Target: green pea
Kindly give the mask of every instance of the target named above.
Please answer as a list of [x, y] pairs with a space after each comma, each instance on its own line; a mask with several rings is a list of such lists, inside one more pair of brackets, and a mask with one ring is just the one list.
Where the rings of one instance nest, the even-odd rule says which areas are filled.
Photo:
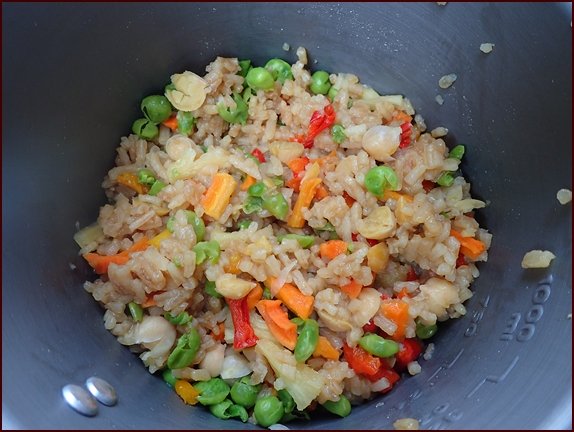
[[196, 255], [196, 264], [199, 265], [203, 263], [207, 258], [211, 264], [215, 264], [218, 262], [220, 254], [220, 246], [216, 241], [212, 240], [213, 241], [201, 242], [197, 243], [192, 249]]
[[187, 221], [193, 228], [196, 236], [196, 240], [199, 242], [203, 241], [206, 229], [203, 219], [198, 216], [195, 212], [187, 210], [189, 211], [185, 211], [187, 217]]
[[171, 387], [175, 387], [175, 386], [177, 379], [173, 374], [172, 370], [170, 369], [165, 369], [162, 373], [162, 377], [167, 384]]
[[318, 231], [322, 231], [335, 232], [336, 230], [334, 226], [329, 222], [328, 222], [322, 227], [318, 228], [314, 228], [314, 230]]
[[216, 285], [214, 281], [206, 281], [204, 288], [205, 292], [211, 296], [214, 297], [219, 298], [223, 297], [215, 290]]
[[138, 178], [138, 182], [143, 185], [147, 185], [151, 186], [156, 180], [154, 174], [151, 170], [147, 169], [140, 169], [137, 174]]
[[294, 323], [297, 327], [300, 327], [304, 325], [305, 324], [305, 320], [299, 317], [295, 317], [290, 320], [290, 321]]
[[295, 408], [296, 404], [293, 398], [287, 390], [283, 389], [277, 392], [277, 395], [281, 402], [283, 403], [284, 411], [287, 414], [291, 413]]
[[435, 335], [438, 329], [437, 325], [436, 324], [430, 325], [424, 325], [420, 323], [417, 323], [415, 332], [416, 332], [417, 337], [421, 339], [428, 339]]
[[258, 197], [256, 197], [248, 196], [243, 205], [243, 209], [244, 213], [249, 214], [257, 212], [261, 210], [262, 210], [263, 202], [262, 198]]
[[313, 236], [308, 235], [290, 234], [285, 234], [287, 235], [278, 236], [278, 241], [281, 242], [285, 239], [290, 239], [297, 240], [297, 241], [302, 248], [308, 248], [313, 245], [315, 241], [315, 237]]
[[273, 193], [267, 194], [262, 197], [262, 207], [278, 219], [283, 220], [286, 216], [289, 210], [289, 205], [283, 195], [279, 192], [275, 192]]
[[282, 187], [284, 184], [284, 180], [280, 177], [273, 177], [275, 178], [271, 178], [272, 183], [277, 187]]
[[248, 106], [246, 102], [241, 95], [237, 93], [233, 93], [233, 99], [236, 103], [236, 107], [232, 109], [226, 107], [223, 102], [219, 102], [217, 105], [218, 114], [228, 123], [236, 123], [245, 124], [247, 120], [248, 116]]
[[180, 337], [175, 348], [168, 357], [167, 364], [168, 368], [173, 369], [178, 369], [186, 367], [194, 361], [201, 344], [201, 339], [197, 330], [192, 327], [188, 332]]
[[239, 230], [241, 230], [248, 229], [252, 222], [251, 220], [244, 219], [239, 222], [238, 225]]
[[286, 423], [293, 420], [304, 420], [309, 421], [310, 417], [308, 413], [304, 411], [295, 410], [289, 413], [285, 413], [281, 420], [281, 423]]
[[368, 171], [365, 176], [364, 181], [365, 186], [368, 191], [377, 196], [381, 196], [387, 189], [396, 190], [398, 189], [398, 178], [395, 172], [392, 168], [385, 166], [375, 166]]
[[248, 414], [245, 408], [239, 405], [234, 404], [229, 400], [224, 400], [224, 401], [214, 405], [209, 405], [210, 412], [216, 417], [222, 419], [228, 419], [236, 417], [239, 417], [242, 422], [247, 422], [248, 418]]
[[293, 75], [291, 69], [291, 65], [285, 61], [279, 58], [275, 58], [270, 60], [266, 63], [265, 68], [271, 73], [274, 80], [278, 81], [282, 84], [288, 79], [293, 80]]
[[329, 90], [327, 95], [330, 101], [333, 102], [334, 98], [335, 98], [339, 91], [339, 90], [332, 86], [331, 87]]
[[210, 380], [197, 383], [193, 385], [200, 394], [197, 399], [203, 405], [214, 405], [224, 401], [227, 397], [230, 391], [228, 384], [222, 378], [211, 378]]
[[147, 119], [141, 118], [133, 122], [132, 128], [132, 132], [136, 134], [140, 137], [144, 139], [149, 140], [154, 139], [159, 133], [158, 127]]
[[231, 388], [230, 393], [231, 399], [236, 403], [246, 408], [250, 408], [254, 406], [261, 388], [261, 385], [254, 385], [250, 384], [250, 378], [246, 376], [235, 382]]
[[382, 337], [372, 333], [366, 333], [359, 341], [359, 345], [369, 353], [376, 356], [384, 358], [392, 356], [399, 352], [399, 344], [391, 340], [385, 339]]
[[266, 287], [263, 292], [262, 297], [263, 299], [268, 300], [273, 299], [273, 296], [268, 288]]
[[151, 95], [143, 99], [141, 103], [141, 109], [145, 117], [152, 122], [157, 124], [162, 122], [171, 117], [172, 107], [169, 101], [165, 96], [159, 95]]
[[312, 354], [316, 349], [319, 338], [319, 327], [317, 321], [311, 319], [307, 319], [301, 328], [300, 333], [299, 333], [294, 351], [295, 361], [304, 363]]
[[268, 427], [280, 421], [284, 413], [283, 403], [275, 396], [269, 396], [258, 399], [255, 405], [254, 412], [255, 419], [260, 426]]
[[166, 229], [171, 233], [173, 233], [175, 229], [175, 218], [174, 216], [170, 216], [167, 221], [166, 224]]
[[260, 67], [256, 67], [249, 70], [246, 76], [246, 82], [249, 87], [255, 90], [269, 90], [273, 88], [274, 84], [274, 80], [272, 75], [267, 69]]
[[165, 313], [164, 316], [169, 322], [175, 325], [184, 325], [192, 321], [194, 319], [185, 311], [175, 316], [168, 312]]
[[315, 71], [311, 77], [311, 82], [310, 89], [313, 94], [324, 94], [322, 95], [328, 94], [331, 87], [331, 84], [329, 80], [329, 74], [324, 71]]
[[327, 401], [321, 405], [330, 412], [339, 416], [344, 417], [348, 416], [351, 412], [351, 405], [348, 399], [344, 395], [340, 395], [339, 400], [335, 402], [333, 401]]
[[251, 67], [251, 60], [240, 60], [239, 62], [240, 70], [238, 74], [243, 77], [245, 77], [247, 74]]
[[148, 192], [148, 194], [152, 196], [156, 196], [165, 186], [166, 188], [166, 184], [159, 180], [156, 180], [151, 187]]
[[257, 182], [249, 187], [247, 191], [248, 195], [252, 197], [262, 197], [267, 188], [265, 184], [262, 182]]
[[143, 308], [138, 304], [134, 302], [129, 302], [128, 307], [129, 311], [134, 321], [137, 322], [141, 321], [143, 318]]
[[456, 146], [451, 150], [449, 154], [449, 158], [454, 158], [460, 160], [461, 160], [463, 156], [465, 153], [465, 146], [461, 144]]
[[335, 143], [340, 144], [344, 141], [346, 137], [345, 130], [340, 124], [335, 124], [331, 129], [332, 136], [333, 140]]
[[178, 111], [176, 116], [178, 127], [179, 132], [185, 135], [190, 135], [193, 131], [194, 126], [196, 122], [196, 119], [191, 112]]
[[454, 177], [451, 171], [444, 171], [435, 182], [441, 186], [447, 187], [451, 186], [454, 182]]

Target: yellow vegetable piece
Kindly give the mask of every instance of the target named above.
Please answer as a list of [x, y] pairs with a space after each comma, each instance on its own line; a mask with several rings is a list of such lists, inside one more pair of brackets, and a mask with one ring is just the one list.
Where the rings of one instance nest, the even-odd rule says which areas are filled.
[[177, 394], [181, 397], [186, 404], [194, 405], [198, 402], [197, 398], [200, 394], [190, 383], [184, 380], [177, 380], [175, 384], [175, 390]]
[[391, 199], [398, 201], [401, 199], [403, 199], [410, 203], [414, 201], [413, 197], [409, 195], [400, 193], [395, 191], [387, 190], [385, 190], [382, 197], [384, 201]]
[[185, 71], [180, 74], [175, 74], [171, 76], [171, 81], [175, 88], [165, 92], [166, 97], [174, 107], [181, 111], [189, 112], [197, 109], [201, 107], [205, 100], [207, 92], [206, 89], [207, 83], [204, 79], [192, 72], [188, 71]]
[[367, 253], [367, 262], [369, 266], [373, 272], [378, 273], [384, 271], [387, 266], [389, 259], [389, 251], [386, 243], [382, 242], [371, 247]]
[[147, 187], [139, 183], [137, 175], [132, 173], [127, 172], [119, 175], [116, 180], [119, 184], [126, 186], [137, 192], [139, 194], [145, 194], [149, 191]]
[[149, 244], [157, 248], [159, 248], [162, 241], [170, 237], [171, 233], [166, 229], [151, 239], [149, 240]]
[[207, 215], [215, 219], [219, 219], [229, 203], [231, 197], [237, 186], [237, 182], [230, 174], [224, 173], [217, 173], [214, 177], [211, 185], [205, 194], [202, 200], [202, 204]]

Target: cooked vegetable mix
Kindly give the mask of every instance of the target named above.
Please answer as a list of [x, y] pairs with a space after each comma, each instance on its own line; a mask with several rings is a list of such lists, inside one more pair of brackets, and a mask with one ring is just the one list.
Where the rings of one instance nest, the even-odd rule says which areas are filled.
[[219, 419], [253, 423], [263, 427], [312, 419], [316, 412], [341, 417], [351, 415], [352, 406], [391, 391], [396, 383], [426, 366], [418, 360], [438, 330], [438, 322], [465, 315], [464, 302], [473, 295], [469, 285], [478, 274], [477, 262], [486, 261], [492, 236], [478, 224], [474, 213], [487, 204], [473, 198], [459, 164], [470, 146], [459, 144], [449, 150], [442, 138], [448, 129], [436, 127], [431, 134], [403, 95], [381, 95], [350, 73], [310, 72], [305, 49], [298, 48], [295, 59], [272, 58], [263, 63], [218, 57], [202, 76], [190, 71], [172, 74], [162, 94], [147, 95], [139, 102], [143, 117], [132, 122], [132, 135], [122, 138], [114, 167], [103, 182], [110, 203], [101, 208], [97, 222], [77, 232], [74, 238], [83, 256], [100, 278], [84, 286], [105, 308], [104, 325], [125, 345], [137, 352], [147, 368], [174, 390], [184, 404], [208, 411]]

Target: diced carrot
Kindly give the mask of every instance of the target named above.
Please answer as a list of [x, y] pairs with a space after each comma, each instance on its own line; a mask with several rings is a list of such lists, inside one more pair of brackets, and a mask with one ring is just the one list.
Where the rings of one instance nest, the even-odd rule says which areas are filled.
[[138, 182], [138, 178], [136, 174], [128, 172], [124, 172], [126, 173], [119, 174], [116, 180], [119, 184], [123, 185], [130, 188], [135, 191], [139, 194], [146, 194], [149, 190], [147, 186], [143, 185]]
[[156, 302], [154, 298], [154, 295], [158, 293], [154, 293], [153, 295], [149, 295], [141, 306], [144, 308], [148, 308], [151, 307], [156, 306]]
[[261, 284], [257, 284], [247, 295], [246, 301], [247, 300], [248, 309], [253, 309], [258, 301], [262, 298], [263, 290], [263, 288], [259, 285]]
[[330, 240], [325, 242], [320, 245], [320, 253], [321, 257], [331, 260], [341, 254], [345, 253], [347, 250], [347, 243], [341, 240]]
[[169, 128], [172, 132], [177, 130], [178, 126], [177, 116], [175, 115], [162, 122], [162, 124]]
[[312, 355], [314, 357], [321, 357], [325, 358], [329, 360], [338, 360], [340, 355], [339, 351], [331, 344], [327, 338], [323, 336], [319, 336], [319, 339], [315, 350]]
[[407, 122], [405, 123], [410, 123], [412, 120], [412, 116], [411, 116], [405, 113], [407, 112], [401, 111], [397, 111], [393, 114], [392, 121], [398, 120], [402, 123]]
[[91, 267], [94, 269], [97, 274], [106, 274], [108, 270], [109, 264], [113, 263], [120, 265], [126, 264], [130, 257], [126, 255], [116, 255], [108, 256], [100, 255], [96, 253], [87, 253], [83, 255], [83, 256]]
[[470, 259], [475, 260], [486, 250], [486, 245], [482, 242], [472, 237], [466, 237], [462, 236], [462, 234], [455, 230], [451, 229], [450, 234], [458, 240], [460, 244], [460, 252], [465, 256]]
[[382, 300], [380, 309], [381, 313], [388, 319], [392, 321], [397, 327], [391, 338], [397, 341], [402, 341], [405, 336], [406, 329], [410, 319], [409, 312], [409, 308], [408, 304], [401, 300], [397, 299]]
[[302, 209], [309, 207], [315, 195], [316, 190], [322, 181], [320, 178], [313, 178], [302, 181], [299, 195], [296, 201], [292, 212], [287, 221], [288, 226], [295, 228], [301, 228], [305, 225], [305, 220], [302, 213]]
[[240, 188], [242, 191], [246, 191], [249, 187], [256, 183], [256, 179], [253, 177], [249, 175], [248, 175], [243, 182], [240, 187]]
[[217, 219], [222, 215], [229, 202], [231, 197], [237, 186], [237, 182], [230, 174], [224, 173], [217, 173], [214, 177], [211, 185], [206, 192], [202, 200], [202, 204], [204, 208], [205, 213], [212, 218]]
[[352, 207], [352, 205], [357, 201], [346, 192], [343, 193], [343, 198], [344, 198], [346, 203], [348, 207]]
[[212, 331], [211, 334], [212, 337], [215, 341], [220, 342], [224, 340], [225, 338], [225, 326], [224, 322], [223, 322], [218, 323], [217, 335], [216, 333]]
[[317, 200], [321, 200], [329, 196], [329, 192], [327, 190], [323, 185], [319, 185], [317, 188], [315, 195], [315, 197]]
[[297, 174], [304, 171], [306, 166], [310, 162], [309, 158], [305, 157], [301, 157], [293, 159], [286, 165], [296, 174]]
[[303, 319], [308, 319], [313, 311], [314, 296], [304, 294], [295, 286], [286, 282], [280, 289], [275, 296], [284, 303], [290, 310]]
[[295, 175], [290, 179], [285, 182], [285, 185], [289, 188], [293, 189], [296, 193], [300, 191], [300, 186], [302, 178], [299, 174]]
[[297, 337], [297, 326], [289, 320], [287, 312], [281, 307], [282, 302], [279, 300], [261, 300], [256, 304], [256, 308], [264, 319], [269, 329], [273, 335], [282, 345], [291, 350], [295, 348]]
[[128, 249], [118, 254], [109, 256], [104, 255], [100, 255], [96, 253], [87, 253], [83, 255], [90, 266], [94, 269], [97, 274], [106, 274], [111, 263], [122, 265], [128, 262], [130, 257], [130, 254], [134, 252], [138, 252], [146, 249], [149, 245], [147, 238], [143, 238], [143, 239], [135, 243]]
[[405, 288], [401, 288], [403, 289], [395, 296], [399, 299], [401, 299], [405, 297], [410, 297], [409, 293], [406, 287]]
[[341, 291], [342, 291], [348, 295], [351, 299], [354, 299], [358, 297], [363, 287], [363, 286], [353, 279], [350, 280], [352, 281], [347, 284], [340, 287]]
[[386, 190], [383, 194], [383, 200], [393, 199], [397, 201], [402, 198], [408, 202], [413, 202], [413, 197], [409, 195], [396, 192], [397, 191]]

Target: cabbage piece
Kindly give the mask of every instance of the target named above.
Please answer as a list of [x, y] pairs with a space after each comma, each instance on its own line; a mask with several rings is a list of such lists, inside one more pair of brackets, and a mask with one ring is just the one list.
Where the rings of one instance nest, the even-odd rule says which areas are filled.
[[80, 248], [84, 248], [94, 242], [98, 242], [100, 240], [104, 238], [104, 233], [102, 228], [97, 222], [88, 226], [81, 229], [81, 230], [74, 234], [74, 239]]
[[315, 398], [319, 395], [324, 384], [324, 378], [316, 371], [304, 364], [297, 363], [292, 353], [269, 340], [259, 340], [255, 348], [257, 352], [261, 353], [267, 360], [277, 376], [276, 386], [284, 387], [291, 395], [295, 401], [298, 410], [302, 411], [312, 403]]
[[195, 158], [197, 153], [192, 149], [187, 150], [181, 159], [179, 159], [171, 164], [168, 169], [168, 176], [171, 183], [173, 183], [177, 180], [191, 178], [199, 174], [212, 171], [214, 172], [220, 169], [228, 168], [230, 166], [229, 159], [229, 153], [223, 149], [219, 147], [209, 149], [209, 151], [200, 156], [197, 160]]

